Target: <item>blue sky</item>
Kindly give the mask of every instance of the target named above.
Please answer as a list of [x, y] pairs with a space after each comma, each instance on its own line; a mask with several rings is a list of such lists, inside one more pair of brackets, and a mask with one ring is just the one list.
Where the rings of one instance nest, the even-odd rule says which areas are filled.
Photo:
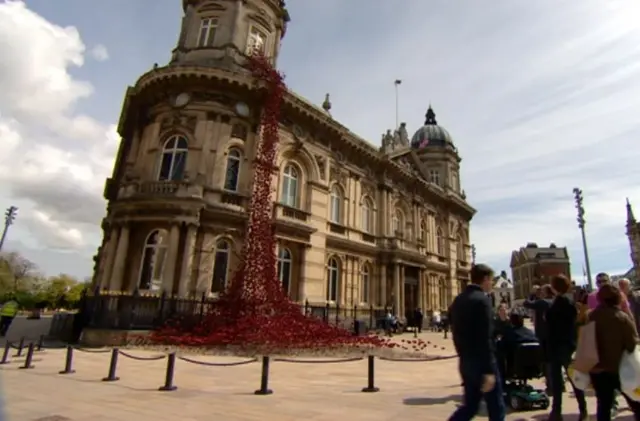
[[[370, 142], [379, 145], [381, 134], [395, 125], [393, 80], [400, 79], [400, 116], [412, 133], [422, 125], [429, 102], [433, 105], [439, 123], [450, 131], [462, 156], [462, 186], [478, 212], [472, 223], [471, 235], [480, 260], [487, 261], [498, 269], [508, 269], [510, 251], [528, 243], [568, 245], [575, 275], [581, 276], [583, 260], [571, 189], [577, 185], [584, 190], [588, 236], [593, 271], [623, 272], [631, 265], [625, 231], [625, 196], [640, 207], [639, 158], [640, 117], [640, 3], [634, 1], [560, 0], [513, 1], [493, 0], [490, 7], [476, 0], [405, 0], [401, 3], [382, 0], [290, 1], [291, 21], [278, 64], [286, 75], [289, 87], [319, 105], [329, 91], [334, 117]], [[114, 131], [126, 87], [155, 63], [166, 64], [176, 42], [182, 10], [179, 0], [111, 0], [105, 3], [82, 0], [28, 0], [25, 4], [0, 2], [0, 38], [13, 42], [0, 44], [0, 88], [3, 94], [0, 100], [0, 206], [18, 205], [21, 210], [6, 247], [21, 251], [47, 273], [67, 272], [79, 276], [91, 275], [91, 257], [100, 241], [99, 221], [103, 216], [102, 186], [111, 166], [118, 141]]]

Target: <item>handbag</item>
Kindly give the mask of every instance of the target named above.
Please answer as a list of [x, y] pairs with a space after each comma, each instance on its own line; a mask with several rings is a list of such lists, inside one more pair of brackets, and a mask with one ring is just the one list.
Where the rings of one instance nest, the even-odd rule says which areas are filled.
[[635, 401], [640, 401], [640, 350], [637, 346], [634, 351], [630, 353], [626, 352], [622, 355], [619, 371], [621, 389], [623, 393]]
[[573, 365], [574, 369], [582, 373], [588, 373], [598, 364], [599, 360], [596, 337], [596, 325], [594, 320], [579, 328], [578, 335], [578, 342]]

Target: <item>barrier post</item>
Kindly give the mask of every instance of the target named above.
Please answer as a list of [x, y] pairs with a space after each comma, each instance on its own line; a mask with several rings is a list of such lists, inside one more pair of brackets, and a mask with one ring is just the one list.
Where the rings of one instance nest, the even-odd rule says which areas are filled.
[[21, 338], [18, 345], [17, 352], [14, 357], [18, 357], [22, 356], [22, 354], [24, 347], [25, 338], [23, 337], [21, 337]]
[[108, 376], [102, 379], [102, 381], [107, 382], [112, 382], [117, 381], [120, 379], [116, 375], [119, 351], [118, 348], [113, 348], [111, 355], [111, 358], [109, 368]]
[[60, 371], [59, 374], [71, 374], [75, 373], [75, 370], [73, 370], [73, 347], [70, 345], [68, 345], [66, 350], [65, 365], [64, 370]]
[[269, 377], [269, 373], [270, 357], [268, 356], [263, 356], [262, 358], [261, 379], [260, 388], [253, 393], [256, 395], [269, 395], [274, 392], [268, 388]]
[[34, 368], [33, 363], [32, 365], [33, 356], [35, 349], [35, 343], [31, 342], [28, 347], [28, 348], [25, 360], [23, 366], [19, 367], [19, 369], [30, 369]]
[[40, 335], [38, 341], [36, 351], [42, 351], [44, 347], [44, 341], [45, 335]]
[[363, 388], [362, 392], [368, 393], [372, 393], [379, 392], [379, 388], [375, 386], [375, 360], [374, 362], [375, 357], [369, 354], [368, 359], [368, 374], [367, 387]]
[[2, 358], [0, 361], [0, 365], [5, 365], [9, 363], [9, 355], [11, 348], [11, 343], [7, 341], [5, 344], [4, 350], [3, 351]]
[[165, 380], [165, 384], [159, 388], [159, 391], [173, 391], [177, 389], [177, 386], [174, 385], [174, 376], [176, 360], [176, 353], [175, 352], [168, 354], [167, 359], [166, 373]]

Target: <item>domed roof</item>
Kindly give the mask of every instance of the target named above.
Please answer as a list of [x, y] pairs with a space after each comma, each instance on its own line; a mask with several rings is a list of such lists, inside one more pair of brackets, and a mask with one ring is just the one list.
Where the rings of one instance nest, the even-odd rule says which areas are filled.
[[454, 147], [452, 138], [448, 131], [442, 127], [438, 125], [435, 118], [436, 116], [433, 110], [430, 106], [426, 114], [426, 118], [424, 126], [419, 129], [413, 136], [411, 140], [411, 147], [415, 149], [421, 149], [429, 147], [438, 147], [449, 146]]

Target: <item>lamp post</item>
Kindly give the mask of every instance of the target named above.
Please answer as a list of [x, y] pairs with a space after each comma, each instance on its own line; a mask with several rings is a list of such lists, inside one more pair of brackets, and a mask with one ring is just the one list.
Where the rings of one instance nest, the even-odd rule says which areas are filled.
[[594, 286], [592, 279], [591, 274], [589, 257], [585, 231], [585, 227], [586, 221], [584, 217], [585, 211], [583, 204], [583, 191], [577, 187], [573, 189], [575, 205], [577, 212], [577, 218], [578, 226], [581, 232], [583, 250], [584, 254], [585, 264], [589, 286], [592, 291]]
[[476, 248], [475, 244], [472, 244], [471, 246], [471, 250], [472, 264], [475, 264], [476, 260]]
[[5, 213], [5, 220], [4, 227], [2, 235], [0, 239], [0, 251], [2, 250], [8, 231], [9, 227], [14, 223], [18, 208], [14, 206], [10, 206]]

